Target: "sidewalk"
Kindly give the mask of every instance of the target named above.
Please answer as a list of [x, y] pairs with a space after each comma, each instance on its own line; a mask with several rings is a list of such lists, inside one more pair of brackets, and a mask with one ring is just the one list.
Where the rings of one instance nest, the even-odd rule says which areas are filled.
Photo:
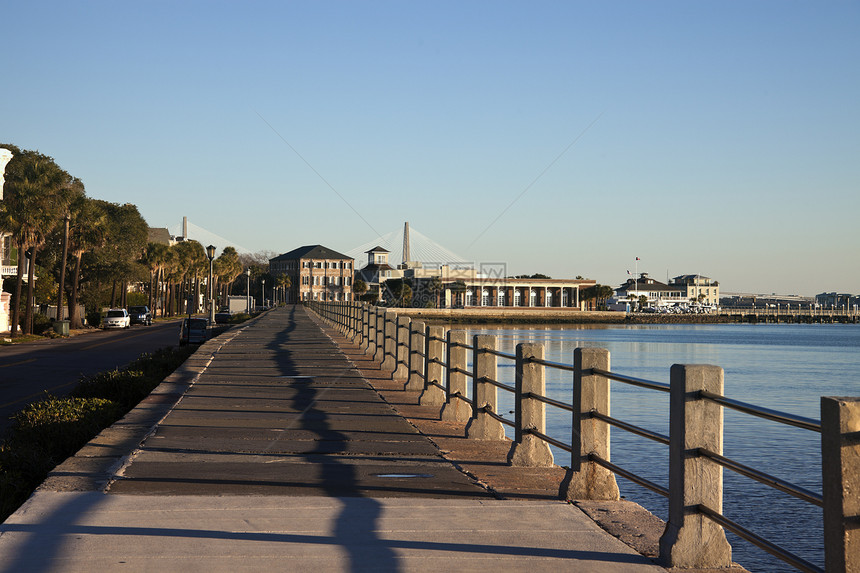
[[[663, 571], [603, 530], [577, 508], [538, 493], [532, 485], [515, 492], [490, 489], [443, 457], [433, 441], [397, 412], [409, 404], [395, 404], [396, 383], [381, 396], [367, 381], [375, 366], [352, 351], [347, 356], [301, 306], [272, 311], [209, 342], [136, 409], [56, 469], [35, 495], [0, 527], [0, 571], [267, 571], [317, 570], [332, 571], [521, 571]], [[383, 386], [385, 376], [377, 367], [376, 385]]]

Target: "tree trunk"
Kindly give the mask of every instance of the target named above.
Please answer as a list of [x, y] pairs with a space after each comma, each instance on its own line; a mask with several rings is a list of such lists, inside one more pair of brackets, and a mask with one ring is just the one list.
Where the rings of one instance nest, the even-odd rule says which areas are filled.
[[32, 245], [29, 250], [31, 252], [29, 260], [28, 276], [27, 295], [27, 299], [25, 309], [24, 334], [33, 334], [34, 299], [35, 275], [35, 263], [37, 251], [37, 245]]
[[63, 309], [63, 299], [65, 287], [66, 268], [68, 252], [69, 219], [67, 214], [65, 219], [63, 240], [62, 255], [58, 292], [57, 313], [56, 320], [63, 320], [64, 316]]
[[117, 288], [116, 280], [112, 280], [112, 286], [110, 302], [110, 307], [115, 309], [116, 305], [116, 296]]
[[20, 318], [20, 305], [22, 290], [24, 266], [25, 257], [24, 256], [24, 245], [23, 241], [18, 241], [18, 265], [16, 279], [15, 297], [12, 303], [12, 312], [10, 330], [10, 334], [12, 338], [17, 337]]
[[69, 308], [70, 328], [80, 329], [83, 326], [81, 318], [78, 314], [78, 296], [80, 271], [82, 252], [77, 252], [75, 255], [75, 261], [74, 274], [72, 280], [72, 288], [69, 303]]

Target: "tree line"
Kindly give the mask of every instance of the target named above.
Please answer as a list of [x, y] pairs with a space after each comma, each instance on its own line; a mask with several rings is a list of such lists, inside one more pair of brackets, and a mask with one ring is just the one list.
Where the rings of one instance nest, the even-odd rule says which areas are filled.
[[[37, 305], [57, 305], [57, 317], [63, 317], [63, 307], [68, 305], [70, 328], [81, 328], [84, 322], [77, 308], [83, 306], [92, 324], [102, 308], [143, 304], [159, 310], [162, 316], [172, 316], [186, 312], [183, 302], [195, 297], [205, 296], [203, 282], [208, 276], [209, 259], [203, 246], [198, 241], [186, 240], [170, 246], [148, 241], [149, 226], [133, 203], [119, 204], [88, 197], [83, 182], [62, 169], [52, 158], [37, 151], [23, 149], [11, 144], [0, 144], [14, 154], [6, 167], [4, 197], [0, 204], [0, 228], [9, 238], [7, 257], [17, 268], [16, 277], [5, 281], [4, 290], [12, 293], [10, 320], [11, 336], [34, 333]], [[246, 281], [235, 280], [249, 269], [256, 288], [268, 277], [266, 254], [241, 255], [232, 247], [226, 247], [213, 262], [213, 277], [218, 298], [225, 297], [234, 289], [246, 295]], [[270, 287], [284, 287], [282, 277], [270, 277]], [[129, 285], [144, 284], [143, 292], [129, 292]]]

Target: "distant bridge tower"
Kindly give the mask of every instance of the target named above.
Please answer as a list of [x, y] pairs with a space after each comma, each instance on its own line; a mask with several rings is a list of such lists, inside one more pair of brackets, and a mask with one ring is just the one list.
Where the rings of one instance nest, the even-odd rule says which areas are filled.
[[402, 264], [405, 265], [410, 261], [410, 256], [409, 233], [409, 224], [407, 220], [404, 225], [403, 247], [402, 252]]

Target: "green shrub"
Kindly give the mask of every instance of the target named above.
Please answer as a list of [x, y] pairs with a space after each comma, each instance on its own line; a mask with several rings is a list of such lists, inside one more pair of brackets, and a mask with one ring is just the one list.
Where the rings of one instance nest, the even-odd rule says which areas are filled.
[[115, 370], [81, 379], [75, 390], [67, 398], [59, 398], [48, 395], [41, 401], [30, 405], [12, 416], [13, 423], [0, 446], [0, 521], [4, 520], [22, 504], [55, 466], [76, 452], [103, 429], [111, 425], [133, 407], [189, 356], [193, 349], [179, 349], [165, 348], [152, 353], [142, 355], [124, 370]]
[[52, 330], [52, 321], [47, 315], [41, 314], [35, 314], [33, 317], [33, 334], [41, 335], [48, 331]]
[[231, 324], [236, 324], [244, 322], [250, 319], [251, 315], [247, 313], [241, 312], [235, 314], [231, 316], [230, 321]]
[[50, 452], [53, 458], [59, 457], [58, 462], [79, 449], [96, 434], [119, 418], [124, 413], [116, 402], [101, 398], [81, 398], [75, 397], [59, 398], [48, 395], [44, 400], [31, 404], [13, 416], [10, 436], [7, 443], [12, 446], [25, 446], [29, 449]]
[[128, 410], [132, 408], [152, 391], [160, 381], [148, 378], [141, 371], [123, 370], [114, 370], [82, 378], [73, 392], [73, 396], [81, 398], [99, 398], [113, 401]]

